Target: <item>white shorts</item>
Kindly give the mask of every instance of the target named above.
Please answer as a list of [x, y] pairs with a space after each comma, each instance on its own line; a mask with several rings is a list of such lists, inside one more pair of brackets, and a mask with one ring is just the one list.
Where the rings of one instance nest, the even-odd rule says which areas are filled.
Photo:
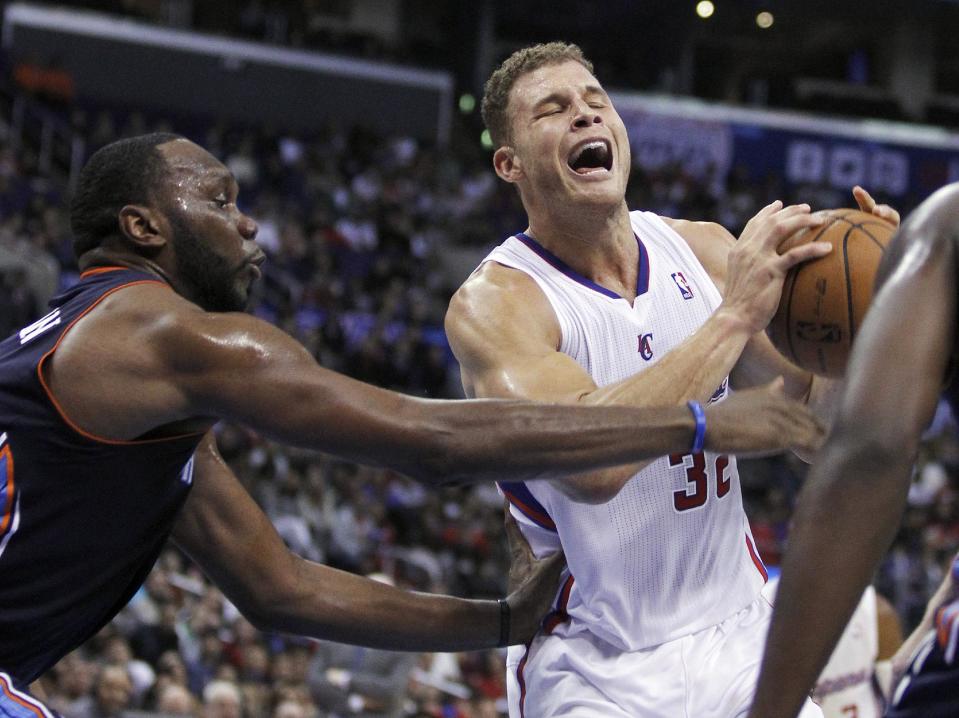
[[[772, 609], [763, 596], [722, 623], [681, 638], [647, 649], [625, 653], [587, 632], [568, 637], [538, 634], [529, 647], [511, 647], [506, 665], [510, 718], [742, 718], [747, 714], [754, 693]], [[820, 709], [808, 699], [798, 718], [823, 718]]]

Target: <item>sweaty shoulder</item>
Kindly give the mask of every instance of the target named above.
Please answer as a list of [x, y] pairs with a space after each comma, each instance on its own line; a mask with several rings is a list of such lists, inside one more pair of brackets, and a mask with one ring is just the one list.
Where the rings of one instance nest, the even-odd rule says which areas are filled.
[[90, 434], [111, 439], [127, 440], [177, 422], [203, 420], [209, 416], [207, 402], [200, 408], [197, 398], [207, 388], [221, 386], [225, 378], [254, 375], [252, 371], [265, 365], [287, 366], [313, 365], [312, 358], [299, 345], [277, 329], [245, 313], [208, 313], [162, 284], [144, 284], [123, 289], [107, 297], [67, 332], [46, 368], [51, 389], [66, 415], [78, 426]]
[[712, 279], [722, 291], [725, 282], [727, 255], [736, 239], [720, 224], [712, 222], [694, 221], [661, 217], [664, 222], [684, 239]]
[[185, 418], [177, 412], [178, 398], [163, 385], [164, 363], [161, 338], [172, 326], [188, 326], [191, 315], [202, 314], [202, 310], [180, 297], [167, 286], [159, 283], [145, 283], [126, 287], [105, 297], [68, 329], [44, 366], [44, 374], [53, 398], [59, 403], [62, 412], [76, 425], [92, 435], [120, 440], [135, 438], [162, 425]]
[[456, 292], [451, 300], [445, 321], [445, 328], [453, 350], [459, 360], [466, 368], [489, 361], [491, 355], [510, 347], [520, 352], [538, 347], [554, 351], [558, 348], [560, 340], [560, 328], [554, 312], [543, 292], [532, 278], [522, 271], [505, 266], [494, 261], [488, 261], [475, 271]]

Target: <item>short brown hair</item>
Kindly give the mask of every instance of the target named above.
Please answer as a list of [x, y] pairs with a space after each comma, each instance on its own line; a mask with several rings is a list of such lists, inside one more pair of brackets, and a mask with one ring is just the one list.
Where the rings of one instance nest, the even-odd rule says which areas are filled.
[[483, 119], [495, 147], [508, 143], [510, 132], [510, 121], [507, 111], [511, 89], [521, 76], [545, 66], [561, 64], [568, 61], [580, 62], [591, 74], [593, 70], [593, 64], [585, 58], [580, 47], [571, 43], [551, 42], [531, 46], [518, 50], [508, 57], [492, 74], [485, 85], [481, 109]]

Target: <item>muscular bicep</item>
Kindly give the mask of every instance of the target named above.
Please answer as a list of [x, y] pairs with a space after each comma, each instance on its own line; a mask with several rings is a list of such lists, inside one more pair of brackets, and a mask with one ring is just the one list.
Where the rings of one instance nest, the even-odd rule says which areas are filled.
[[200, 314], [187, 323], [179, 322], [171, 326], [156, 341], [165, 357], [164, 368], [169, 380], [184, 396], [185, 414], [211, 416], [242, 423], [275, 440], [322, 451], [370, 464], [389, 465], [402, 471], [414, 457], [425, 458], [431, 449], [430, 413], [422, 401], [360, 382], [321, 367], [301, 344], [277, 328], [244, 314]]
[[471, 397], [512, 398], [559, 403], [574, 403], [597, 388], [590, 375], [570, 357], [558, 351], [559, 329], [553, 310], [532, 279], [516, 271], [497, 265], [486, 265], [453, 297], [446, 320], [446, 329], [452, 349], [460, 364], [465, 389]]

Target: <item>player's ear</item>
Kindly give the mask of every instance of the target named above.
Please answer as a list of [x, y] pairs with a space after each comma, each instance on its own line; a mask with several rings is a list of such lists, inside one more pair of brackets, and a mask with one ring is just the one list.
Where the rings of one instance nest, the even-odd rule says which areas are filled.
[[118, 217], [119, 229], [124, 238], [132, 242], [139, 248], [155, 250], [161, 249], [167, 244], [167, 239], [162, 232], [160, 219], [155, 210], [142, 205], [125, 205], [120, 211]]
[[502, 179], [508, 182], [514, 183], [523, 176], [522, 162], [515, 152], [514, 148], [505, 145], [500, 147], [494, 152], [493, 159], [494, 168], [498, 176]]

